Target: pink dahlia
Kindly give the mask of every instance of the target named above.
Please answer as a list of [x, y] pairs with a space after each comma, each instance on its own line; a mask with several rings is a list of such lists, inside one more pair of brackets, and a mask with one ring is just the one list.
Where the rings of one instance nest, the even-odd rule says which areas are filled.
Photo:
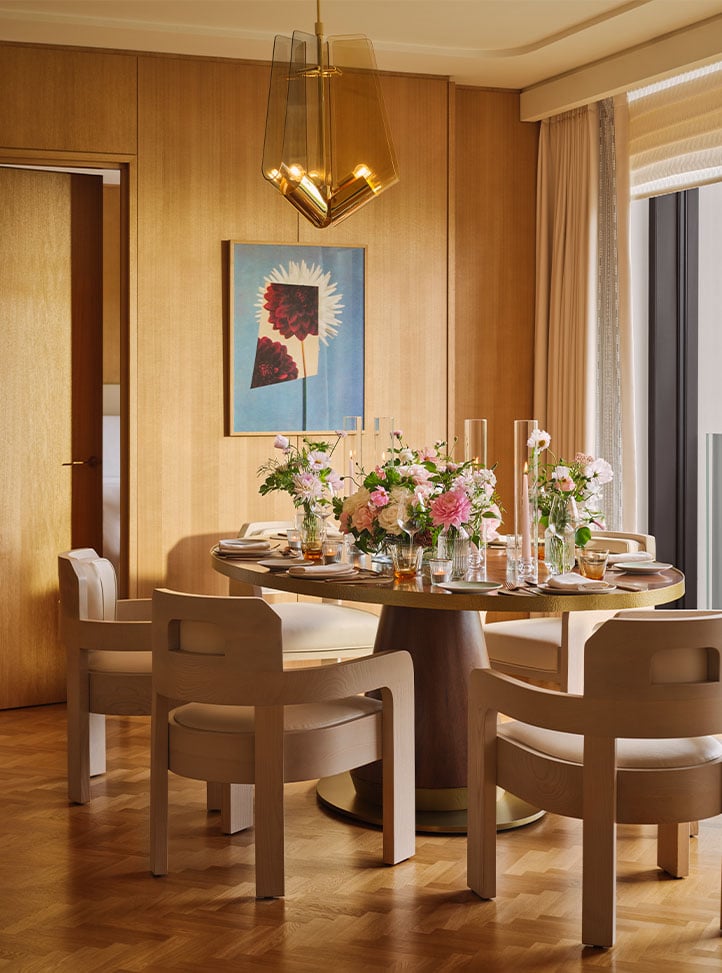
[[433, 525], [447, 527], [460, 527], [467, 522], [471, 512], [471, 502], [468, 496], [462, 491], [451, 490], [435, 498], [430, 504], [430, 511]]

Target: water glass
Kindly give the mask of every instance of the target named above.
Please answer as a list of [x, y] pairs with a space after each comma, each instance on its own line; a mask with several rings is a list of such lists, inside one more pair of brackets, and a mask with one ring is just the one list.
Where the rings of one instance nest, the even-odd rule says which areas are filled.
[[581, 574], [588, 579], [599, 580], [603, 580], [606, 569], [609, 552], [607, 551], [581, 549], [578, 556], [579, 569]]
[[411, 544], [398, 543], [391, 548], [391, 552], [393, 563], [394, 577], [400, 581], [405, 581], [413, 579], [420, 571], [423, 553], [422, 547]]

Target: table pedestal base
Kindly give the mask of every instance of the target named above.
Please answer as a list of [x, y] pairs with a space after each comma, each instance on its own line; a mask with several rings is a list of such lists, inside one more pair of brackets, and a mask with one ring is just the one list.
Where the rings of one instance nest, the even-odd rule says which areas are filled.
[[[326, 807], [354, 820], [378, 826], [382, 826], [382, 813], [380, 805], [364, 799], [358, 794], [350, 773], [341, 773], [318, 781], [317, 795], [320, 802]], [[467, 812], [465, 806], [457, 810], [416, 810], [416, 831], [422, 833], [467, 834]], [[545, 812], [503, 790], [497, 800], [497, 830], [506, 830], [523, 826], [539, 819]]]

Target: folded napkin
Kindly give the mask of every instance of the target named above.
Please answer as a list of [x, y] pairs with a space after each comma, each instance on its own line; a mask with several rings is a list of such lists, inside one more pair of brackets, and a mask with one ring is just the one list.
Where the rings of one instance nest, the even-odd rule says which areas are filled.
[[594, 591], [603, 590], [611, 586], [605, 581], [588, 579], [578, 574], [572, 572], [550, 577], [546, 584], [547, 588], [553, 588], [561, 590], [585, 590]]
[[339, 562], [333, 562], [329, 564], [298, 565], [289, 567], [288, 574], [297, 577], [306, 577], [320, 579], [326, 579], [336, 577], [342, 577], [355, 573], [356, 569], [353, 565]]
[[221, 539], [218, 543], [218, 551], [221, 553], [245, 555], [248, 554], [269, 552], [271, 548], [270, 541], [261, 539], [253, 539], [234, 538], [230, 539]]
[[609, 554], [608, 559], [608, 564], [613, 565], [620, 562], [649, 561], [654, 560], [653, 556], [650, 552], [643, 551], [638, 552]]

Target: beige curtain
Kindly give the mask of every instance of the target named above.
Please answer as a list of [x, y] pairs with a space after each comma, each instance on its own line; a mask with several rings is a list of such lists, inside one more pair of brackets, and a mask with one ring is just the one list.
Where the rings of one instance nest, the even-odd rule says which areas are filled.
[[541, 127], [537, 187], [537, 275], [534, 402], [535, 416], [552, 437], [552, 451], [571, 460], [578, 451], [592, 452], [594, 444], [594, 364], [596, 248], [596, 205], [598, 150], [598, 112], [595, 104], [543, 120]]

